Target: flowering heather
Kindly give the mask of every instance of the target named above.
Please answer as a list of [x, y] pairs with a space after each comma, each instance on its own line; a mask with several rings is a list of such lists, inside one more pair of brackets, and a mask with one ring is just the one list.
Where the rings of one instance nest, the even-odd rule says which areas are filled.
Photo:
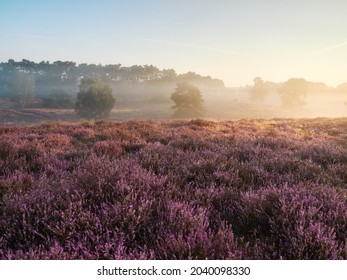
[[216, 122], [203, 120], [183, 121], [137, 121], [121, 122], [48, 123], [29, 127], [0, 127], [0, 259], [347, 259], [347, 119], [315, 119], [311, 120], [266, 120]]

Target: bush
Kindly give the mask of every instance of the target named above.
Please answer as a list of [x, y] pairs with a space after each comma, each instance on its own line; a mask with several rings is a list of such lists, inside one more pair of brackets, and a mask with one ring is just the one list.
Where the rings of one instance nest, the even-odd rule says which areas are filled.
[[185, 83], [178, 83], [174, 93], [172, 93], [171, 98], [176, 105], [172, 107], [177, 110], [172, 117], [184, 118], [201, 117], [203, 114], [203, 99], [200, 90], [196, 87], [188, 83], [184, 82]]
[[43, 107], [50, 108], [69, 109], [75, 108], [74, 107], [74, 101], [71, 95], [70, 95], [63, 90], [52, 90], [50, 95], [46, 97], [43, 98]]
[[99, 119], [108, 117], [111, 111], [115, 104], [115, 100], [112, 95], [112, 85], [102, 82], [100, 78], [93, 78], [86, 78], [82, 80], [80, 85], [76, 103], [75, 105], [75, 109], [78, 115], [83, 118], [92, 119]]

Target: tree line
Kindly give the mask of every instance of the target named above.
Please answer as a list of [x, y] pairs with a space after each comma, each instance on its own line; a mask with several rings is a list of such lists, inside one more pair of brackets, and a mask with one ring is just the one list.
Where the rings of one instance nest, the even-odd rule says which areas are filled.
[[103, 81], [119, 87], [131, 86], [132, 87], [139, 87], [152, 86], [166, 84], [174, 84], [182, 82], [188, 82], [201, 88], [223, 88], [224, 84], [222, 80], [200, 75], [194, 72], [189, 72], [178, 75], [174, 69], [160, 69], [152, 65], [135, 65], [128, 67], [117, 64], [100, 65], [83, 63], [79, 64], [69, 61], [56, 61], [51, 63], [48, 61], [42, 61], [38, 63], [24, 59], [21, 61], [15, 61], [11, 59], [6, 62], [0, 62], [0, 97], [6, 96], [10, 93], [14, 79], [17, 73], [22, 73], [34, 81], [36, 87], [35, 91], [37, 95], [42, 96], [47, 95], [47, 88], [52, 88], [63, 90], [68, 93], [76, 92], [76, 88], [83, 78], [99, 76]]
[[[224, 81], [192, 72], [179, 74], [173, 69], [160, 69], [152, 65], [135, 65], [128, 67], [117, 64], [100, 65], [83, 63], [78, 65], [74, 62], [68, 61], [56, 61], [52, 63], [45, 61], [38, 63], [28, 60], [16, 61], [11, 59], [6, 62], [0, 63], [0, 98], [9, 98], [17, 103], [23, 110], [36, 98], [42, 101], [42, 107], [49, 108], [75, 108], [81, 117], [93, 117], [97, 118], [106, 117], [109, 107], [114, 105], [113, 97], [127, 99], [133, 102], [135, 98], [144, 98], [146, 94], [159, 96], [169, 95], [177, 84], [188, 84], [192, 87], [198, 87], [199, 89], [224, 88]], [[188, 109], [180, 109], [176, 115], [181, 116], [185, 111], [189, 116]], [[101, 112], [101, 107], [105, 108], [105, 112]], [[183, 107], [178, 100], [179, 107]]]
[[[160, 69], [152, 65], [135, 65], [128, 67], [117, 64], [100, 65], [83, 63], [78, 65], [74, 62], [68, 61], [56, 61], [52, 63], [45, 61], [38, 63], [28, 60], [16, 61], [11, 59], [6, 62], [0, 63], [0, 98], [9, 98], [14, 101], [23, 109], [27, 107], [36, 99], [40, 99], [44, 108], [74, 108], [82, 118], [102, 118], [107, 117], [115, 103], [115, 95], [131, 96], [136, 92], [145, 93], [165, 90], [172, 92], [176, 85], [176, 93], [171, 97], [175, 104], [173, 108], [177, 109], [173, 116], [183, 116], [202, 115], [202, 101], [200, 89], [224, 88], [224, 81], [190, 72], [179, 74], [173, 69]], [[190, 91], [195, 91], [192, 98]]]

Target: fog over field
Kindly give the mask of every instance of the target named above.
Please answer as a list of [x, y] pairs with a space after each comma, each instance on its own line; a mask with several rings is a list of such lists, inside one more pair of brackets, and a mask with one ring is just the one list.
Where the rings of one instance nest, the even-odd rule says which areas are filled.
[[[346, 115], [347, 77], [347, 45], [344, 28], [347, 24], [344, 14], [347, 2], [338, 0], [331, 5], [325, 1], [245, 1], [175, 1], [114, 1], [102, 0], [97, 3], [86, 4], [82, 1], [54, 1], [50, 2], [38, 0], [33, 2], [2, 1], [0, 12], [0, 24], [5, 28], [0, 33], [0, 104], [2, 123], [11, 122], [11, 113], [16, 121], [29, 122], [19, 116], [26, 111], [37, 115], [27, 118], [34, 121], [51, 119], [76, 120], [80, 117], [74, 110], [82, 78], [100, 77], [102, 81], [111, 85], [115, 104], [108, 116], [111, 120], [146, 119], [196, 118], [222, 119], [296, 117], [341, 117]], [[201, 94], [199, 113], [180, 108], [171, 98], [178, 83], [187, 83], [198, 88]], [[28, 85], [22, 88], [30, 98], [20, 100], [14, 95], [20, 95], [19, 83]], [[306, 85], [294, 85], [305, 79]], [[20, 107], [23, 112], [15, 111]], [[193, 104], [184, 104], [187, 108]]]
[[[197, 118], [220, 119], [264, 118], [341, 117], [346, 116], [347, 110], [346, 102], [347, 98], [347, 92], [345, 83], [335, 87], [329, 87], [323, 83], [311, 82], [301, 78], [291, 78], [280, 83], [265, 81], [260, 77], [255, 78], [253, 84], [246, 85], [241, 87], [227, 87], [221, 79], [201, 75], [190, 71], [186, 73], [179, 74], [173, 69], [161, 69], [152, 65], [143, 65], [123, 66], [119, 64], [110, 65], [78, 64], [72, 61], [36, 62], [25, 59], [18, 61], [10, 60], [0, 63], [0, 104], [1, 124], [11, 124], [17, 122], [25, 123], [58, 120], [65, 120], [76, 121], [80, 117], [75, 110], [77, 100], [80, 93], [82, 80], [97, 78], [111, 87], [111, 94], [115, 100], [108, 117], [113, 120], [146, 119], [182, 119]], [[196, 112], [195, 104], [187, 104], [186, 112], [181, 111], [178, 115], [173, 95], [182, 84], [194, 87], [199, 93], [201, 100], [201, 112]], [[184, 92], [187, 99], [190, 93], [188, 87]]]

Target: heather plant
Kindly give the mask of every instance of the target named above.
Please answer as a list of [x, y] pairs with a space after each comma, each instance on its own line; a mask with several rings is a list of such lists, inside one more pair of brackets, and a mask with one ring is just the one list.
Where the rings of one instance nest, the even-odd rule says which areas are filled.
[[165, 227], [166, 234], [158, 240], [158, 247], [157, 252], [159, 253], [158, 257], [166, 259], [216, 259], [235, 258], [240, 257], [234, 243], [234, 236], [230, 226], [223, 225], [215, 232], [209, 227], [208, 210], [201, 207], [189, 205], [188, 203], [173, 203], [169, 204]]
[[105, 155], [111, 157], [118, 157], [122, 155], [123, 151], [123, 150], [122, 146], [118, 143], [114, 141], [99, 141], [94, 144], [93, 149], [94, 153], [99, 156]]
[[345, 134], [346, 120], [289, 120], [217, 122], [203, 120], [181, 121], [137, 121], [113, 123], [104, 121], [76, 123], [45, 123], [37, 126], [0, 128], [0, 259], [346, 259], [347, 206], [346, 191], [347, 148]]
[[52, 151], [52, 150], [56, 150], [58, 151], [63, 149], [67, 146], [70, 145], [71, 137], [68, 136], [64, 134], [58, 133], [50, 133], [46, 134], [43, 140], [43, 143], [46, 149]]
[[[322, 186], [309, 186], [301, 185], [293, 187], [279, 187], [273, 186], [254, 192], [247, 192], [240, 195], [230, 195], [233, 199], [228, 207], [222, 207], [223, 199], [219, 199], [217, 205], [222, 213], [222, 217], [230, 222], [237, 229], [236, 233], [258, 247], [261, 242], [261, 247], [271, 249], [274, 257], [285, 259], [339, 259], [344, 257], [344, 249], [346, 237], [346, 200], [338, 195], [335, 190]], [[335, 228], [332, 224], [340, 226]]]
[[5, 139], [0, 141], [0, 159], [2, 160], [6, 160], [10, 158], [13, 154], [15, 149], [13, 145], [9, 140]]

